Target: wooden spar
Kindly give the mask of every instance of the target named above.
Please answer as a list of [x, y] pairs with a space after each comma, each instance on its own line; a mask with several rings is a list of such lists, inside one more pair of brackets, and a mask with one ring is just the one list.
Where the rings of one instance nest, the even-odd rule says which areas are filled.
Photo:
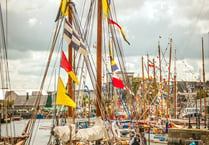
[[[161, 53], [160, 44], [160, 40], [158, 40], [158, 51], [159, 59], [158, 57], [159, 61], [159, 65], [160, 77], [160, 83], [162, 87], [162, 77], [161, 64]], [[163, 101], [164, 100], [162, 94], [163, 93], [160, 93], [161, 101]], [[164, 112], [163, 106], [161, 109], [162, 109], [162, 112]], [[161, 38], [160, 36], [159, 38]], [[159, 89], [161, 89], [160, 87]], [[162, 117], [162, 116], [161, 115], [161, 117]]]
[[101, 116], [101, 111], [99, 105], [99, 103], [102, 103], [97, 101], [100, 100], [101, 100], [101, 87], [102, 79], [101, 81], [102, 69], [102, 1], [100, 0], [98, 0], [98, 5], [97, 22], [97, 88], [96, 86], [97, 90], [97, 96], [96, 115], [97, 117]]
[[175, 51], [175, 56], [174, 69], [174, 90], [173, 94], [174, 98], [173, 96], [174, 100], [173, 103], [174, 101], [174, 117], [176, 120], [177, 115], [176, 117], [176, 109], [177, 105], [176, 98], [176, 84], [177, 86], [176, 81], [176, 48]]
[[[202, 97], [201, 84], [200, 85], [200, 112], [202, 112]], [[199, 70], [200, 76], [200, 84], [201, 82], [201, 69]]]
[[[148, 65], [147, 70], [148, 80], [149, 82], [149, 54], [147, 52], [147, 67]], [[148, 92], [147, 96], [148, 98], [149, 112], [148, 114], [150, 115], [150, 94]]]
[[[68, 73], [68, 94], [70, 94], [72, 100], [75, 101], [75, 97], [74, 90], [73, 92], [75, 86], [73, 85], [73, 81], [70, 75]], [[73, 63], [73, 50], [71, 45], [68, 45], [68, 57], [69, 61], [68, 59], [70, 66], [76, 67], [75, 66], [75, 57], [74, 60], [74, 65], [72, 65]], [[70, 106], [68, 106], [68, 117], [73, 120], [70, 120], [73, 122], [70, 122], [75, 124], [75, 117], [74, 112], [75, 114], [74, 108], [73, 108]], [[73, 17], [72, 19], [72, 14], [71, 9], [69, 4], [68, 7], [69, 5], [68, 20], [71, 25], [72, 25]], [[67, 145], [71, 144], [71, 139], [67, 144], [69, 144]], [[76, 144], [76, 142], [73, 142], [73, 144]]]
[[[157, 93], [156, 88], [156, 78], [155, 65], [155, 60], [153, 57], [153, 75], [154, 79], [153, 77], [154, 81], [154, 97], [156, 97], [156, 91]], [[156, 113], [155, 111], [156, 116], [156, 120], [157, 120], [158, 112], [158, 108], [157, 103], [155, 107], [156, 107]], [[155, 100], [156, 100], [156, 99], [155, 98]]]
[[[140, 121], [140, 116], [141, 118], [140, 114], [141, 110], [140, 103], [140, 93], [138, 96], [138, 100], [139, 112], [138, 121]], [[138, 89], [140, 89], [139, 86], [141, 86], [141, 81], [139, 76], [138, 79]]]
[[142, 57], [142, 79], [143, 83], [142, 88], [143, 93], [142, 91], [144, 102], [144, 112], [143, 110], [144, 115], [143, 120], [144, 118], [144, 125], [145, 123], [146, 115], [145, 110], [146, 112], [145, 99], [145, 89], [144, 82], [145, 84], [144, 79], [144, 68], [143, 55]]
[[172, 37], [170, 40], [170, 48], [169, 61], [168, 74], [168, 90], [167, 103], [167, 112], [166, 119], [168, 123], [169, 112], [168, 109], [169, 111], [168, 107], [169, 109], [170, 95], [170, 72], [171, 64], [171, 60], [172, 54], [171, 56], [172, 52]]
[[[204, 57], [204, 45], [203, 36], [202, 39], [202, 60], [203, 74], [203, 85], [205, 85], [205, 70]], [[206, 94], [204, 88], [203, 90], [204, 102], [204, 106], [205, 120], [205, 129], [206, 127], [206, 123], [207, 119], [206, 115], [207, 116], [206, 100]]]
[[158, 51], [159, 59], [159, 63], [160, 77], [160, 84], [162, 81], [162, 77], [161, 64], [161, 56], [160, 45], [160, 41], [158, 41]]
[[[74, 101], [75, 99], [73, 91], [73, 81], [71, 77], [70, 76], [69, 74], [68, 77], [68, 92], [70, 95], [72, 100]], [[74, 66], [72, 64], [73, 60], [72, 62], [73, 58], [73, 51], [71, 45], [68, 45], [68, 59], [70, 66]], [[69, 106], [68, 109], [68, 117], [71, 117], [69, 118], [74, 118], [74, 113], [74, 112], [73, 108]], [[71, 25], [72, 25], [72, 17], [71, 8], [69, 8], [68, 19], [70, 20], [68, 20]], [[73, 123], [74, 121], [74, 119], [73, 119]]]

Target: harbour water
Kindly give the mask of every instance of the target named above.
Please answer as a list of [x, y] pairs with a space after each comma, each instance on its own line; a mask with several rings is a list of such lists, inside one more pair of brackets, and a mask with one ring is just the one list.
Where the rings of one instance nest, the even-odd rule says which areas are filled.
[[[36, 124], [34, 130], [33, 136], [31, 141], [31, 145], [47, 145], [49, 139], [52, 123], [52, 119], [37, 119]], [[8, 130], [8, 136], [14, 136], [21, 135], [28, 121], [29, 120], [22, 120], [18, 121], [12, 121], [10, 124], [9, 122], [6, 128], [6, 124], [2, 124], [1, 129], [1, 135], [4, 136], [6, 135], [6, 130]], [[152, 143], [150, 142], [150, 145], [162, 145], [164, 144], [156, 143]], [[147, 144], [148, 145], [149, 145], [149, 143]]]

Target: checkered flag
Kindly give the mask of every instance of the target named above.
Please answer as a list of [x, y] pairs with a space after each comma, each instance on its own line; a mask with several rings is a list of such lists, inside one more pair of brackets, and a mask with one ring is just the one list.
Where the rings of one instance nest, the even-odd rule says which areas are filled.
[[88, 54], [88, 50], [87, 52], [85, 45], [82, 40], [80, 36], [77, 31], [73, 29], [71, 24], [65, 19], [64, 28], [63, 38], [65, 39], [68, 44], [69, 45], [70, 45], [77, 51], [85, 56], [89, 55]]

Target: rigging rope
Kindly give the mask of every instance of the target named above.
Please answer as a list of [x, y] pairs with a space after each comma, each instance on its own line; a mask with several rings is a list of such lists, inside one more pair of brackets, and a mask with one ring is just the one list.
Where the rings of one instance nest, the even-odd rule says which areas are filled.
[[26, 141], [29, 145], [32, 137], [35, 124], [37, 111], [39, 110], [39, 105], [42, 94], [43, 89], [46, 77], [48, 70], [51, 60], [54, 49], [58, 35], [61, 27], [62, 21], [64, 19], [62, 19], [60, 24], [58, 21], [56, 28], [54, 36], [52, 45], [50, 54], [48, 60], [46, 68], [44, 74], [41, 84], [40, 90], [35, 103], [35, 108], [32, 114], [31, 122], [30, 123], [27, 133], [29, 133], [30, 134], [28, 140]]

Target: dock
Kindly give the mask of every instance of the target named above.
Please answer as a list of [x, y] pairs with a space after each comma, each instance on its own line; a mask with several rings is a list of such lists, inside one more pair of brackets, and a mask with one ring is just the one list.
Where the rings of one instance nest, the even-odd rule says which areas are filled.
[[184, 145], [189, 143], [189, 138], [193, 138], [193, 140], [194, 140], [196, 144], [201, 145], [209, 145], [209, 132], [208, 128], [202, 129], [190, 128], [182, 129], [170, 128], [168, 131], [168, 145]]

